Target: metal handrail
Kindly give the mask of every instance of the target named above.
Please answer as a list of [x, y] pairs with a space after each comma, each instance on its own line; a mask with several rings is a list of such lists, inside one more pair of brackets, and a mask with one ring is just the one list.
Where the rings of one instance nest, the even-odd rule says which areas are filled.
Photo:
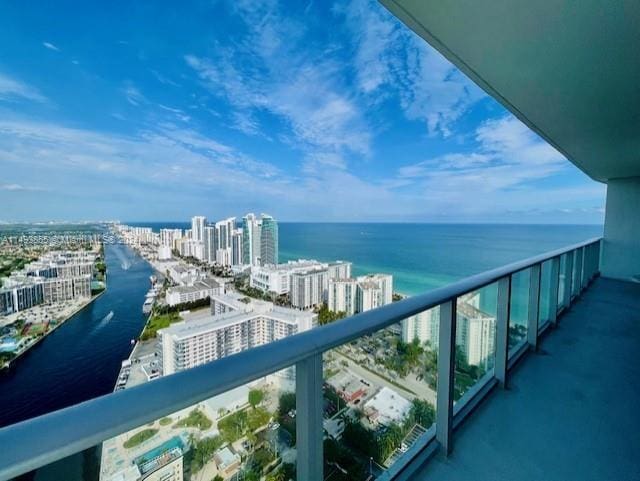
[[404, 319], [491, 284], [502, 278], [583, 247], [597, 243], [602, 238], [594, 238], [579, 243], [474, 275], [440, 288], [261, 346], [226, 357], [213, 362], [91, 400], [0, 429], [0, 479], [9, 479], [79, 452], [120, 434], [277, 371], [366, 335], [373, 333]]

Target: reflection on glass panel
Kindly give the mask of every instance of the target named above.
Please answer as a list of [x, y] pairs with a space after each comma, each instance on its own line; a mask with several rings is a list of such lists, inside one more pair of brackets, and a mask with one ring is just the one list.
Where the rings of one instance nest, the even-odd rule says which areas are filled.
[[476, 291], [459, 297], [457, 302], [454, 398], [456, 402], [480, 380], [488, 372], [492, 371], [495, 363], [497, 285], [495, 283]]
[[510, 355], [521, 343], [526, 342], [528, 319], [529, 294], [531, 269], [526, 269], [514, 274], [512, 277], [511, 298], [509, 328], [508, 341], [509, 351]]
[[426, 436], [427, 431], [435, 421], [438, 334], [439, 330], [439, 308], [434, 308], [407, 319], [397, 324], [334, 349], [324, 354], [324, 426], [326, 434], [324, 445], [325, 479], [338, 480], [366, 480], [378, 475], [395, 463], [409, 449]]
[[541, 267], [540, 295], [539, 316], [539, 327], [544, 326], [551, 318], [552, 309], [556, 309], [556, 306], [551, 306], [551, 287], [552, 261], [550, 260], [543, 263]]
[[106, 441], [102, 445], [100, 481], [150, 479], [166, 481], [228, 479], [260, 479], [267, 475], [285, 474], [283, 479], [295, 479], [295, 373], [292, 367], [245, 385], [241, 386]]
[[567, 286], [566, 281], [567, 281], [566, 272], [566, 261], [567, 257], [565, 253], [560, 257], [559, 268], [559, 273], [558, 296], [558, 310], [566, 305], [565, 299], [565, 295]]

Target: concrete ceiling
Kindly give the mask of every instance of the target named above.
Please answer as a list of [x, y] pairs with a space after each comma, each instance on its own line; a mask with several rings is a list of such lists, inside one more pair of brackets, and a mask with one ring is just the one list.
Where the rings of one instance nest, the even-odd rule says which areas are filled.
[[480, 86], [592, 178], [599, 181], [640, 175], [640, 2], [636, 0], [487, 0], [379, 0], [396, 16], [439, 51]]

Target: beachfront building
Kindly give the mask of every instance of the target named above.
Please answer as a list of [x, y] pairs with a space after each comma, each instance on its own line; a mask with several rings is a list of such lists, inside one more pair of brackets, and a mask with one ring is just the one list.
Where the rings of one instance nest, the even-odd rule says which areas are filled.
[[182, 238], [183, 234], [182, 229], [160, 229], [159, 235], [160, 237], [160, 245], [167, 247], [171, 249], [174, 249], [176, 245], [176, 241]]
[[495, 350], [496, 326], [496, 318], [482, 311], [479, 307], [479, 300], [480, 294], [476, 292], [466, 296], [462, 296], [457, 303], [457, 314], [456, 345], [461, 348], [469, 365], [481, 367], [486, 370], [493, 366], [493, 354]]
[[353, 278], [342, 278], [340, 279], [330, 278], [328, 282], [328, 288], [327, 303], [329, 311], [338, 312], [343, 312], [348, 316], [354, 315], [357, 311], [357, 299], [358, 281]]
[[327, 268], [321, 267], [313, 267], [309, 269], [292, 273], [290, 280], [290, 302], [293, 307], [299, 309], [308, 309], [323, 303], [325, 299], [325, 293], [327, 288], [328, 272]]
[[336, 312], [344, 312], [348, 315], [360, 312], [364, 312], [390, 303], [392, 302], [393, 284], [393, 276], [388, 274], [369, 274], [371, 275], [360, 276], [356, 278], [336, 279], [330, 279], [328, 282], [327, 293], [327, 303], [329, 310]]
[[197, 366], [244, 350], [271, 342], [311, 328], [315, 320], [315, 314], [276, 306], [268, 301], [248, 301], [243, 311], [233, 310], [224, 314], [208, 316], [200, 319], [177, 323], [159, 331], [163, 357], [162, 362], [163, 374], [167, 375]]
[[191, 230], [191, 239], [197, 242], [204, 242], [204, 230], [206, 223], [206, 217], [202, 216], [194, 216], [191, 220], [192, 227]]
[[205, 279], [198, 280], [189, 285], [183, 285], [168, 288], [166, 294], [166, 301], [169, 306], [173, 306], [189, 302], [192, 302], [203, 299], [210, 298], [214, 295], [224, 293], [224, 286], [219, 284], [216, 280], [209, 278], [203, 278]]
[[242, 239], [243, 251], [243, 259], [244, 263], [253, 266], [259, 266], [261, 242], [261, 222], [252, 212], [243, 217], [243, 235]]
[[240, 266], [244, 264], [243, 249], [243, 229], [236, 229], [232, 232], [231, 245], [231, 253], [232, 251], [231, 264], [233, 266]]
[[278, 265], [278, 225], [276, 220], [272, 216], [265, 214], [261, 214], [261, 221], [260, 246], [260, 265]]
[[351, 277], [352, 273], [352, 263], [340, 260], [336, 260], [338, 261], [328, 263], [328, 279], [347, 279]]
[[209, 263], [214, 263], [216, 259], [216, 230], [215, 225], [208, 225], [204, 227], [203, 255], [203, 260]]
[[[291, 276], [296, 273], [307, 271], [311, 269], [328, 269], [328, 264], [312, 260], [299, 259], [299, 260], [276, 265], [254, 266], [251, 267], [250, 281], [250, 286], [258, 289], [266, 293], [271, 292], [280, 295], [289, 293], [291, 289]], [[326, 288], [326, 283], [322, 288]]]
[[422, 312], [403, 320], [401, 324], [401, 337], [403, 342], [408, 343], [413, 342], [416, 338], [421, 344], [428, 343], [432, 349], [437, 349], [438, 343], [440, 316], [440, 309], [437, 307]]

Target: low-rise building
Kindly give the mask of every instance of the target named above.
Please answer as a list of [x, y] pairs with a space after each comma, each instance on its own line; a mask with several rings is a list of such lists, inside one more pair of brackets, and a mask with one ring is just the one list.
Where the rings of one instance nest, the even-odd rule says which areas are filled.
[[401, 423], [409, 413], [411, 408], [411, 402], [395, 391], [385, 386], [380, 389], [375, 395], [364, 404], [364, 412], [370, 422], [381, 424], [387, 426], [393, 423]]
[[224, 293], [224, 286], [221, 286], [216, 280], [209, 278], [195, 281], [194, 284], [171, 287], [167, 289], [166, 296], [166, 301], [169, 306], [173, 306], [189, 302], [193, 302], [199, 300], [212, 297], [214, 295]]

